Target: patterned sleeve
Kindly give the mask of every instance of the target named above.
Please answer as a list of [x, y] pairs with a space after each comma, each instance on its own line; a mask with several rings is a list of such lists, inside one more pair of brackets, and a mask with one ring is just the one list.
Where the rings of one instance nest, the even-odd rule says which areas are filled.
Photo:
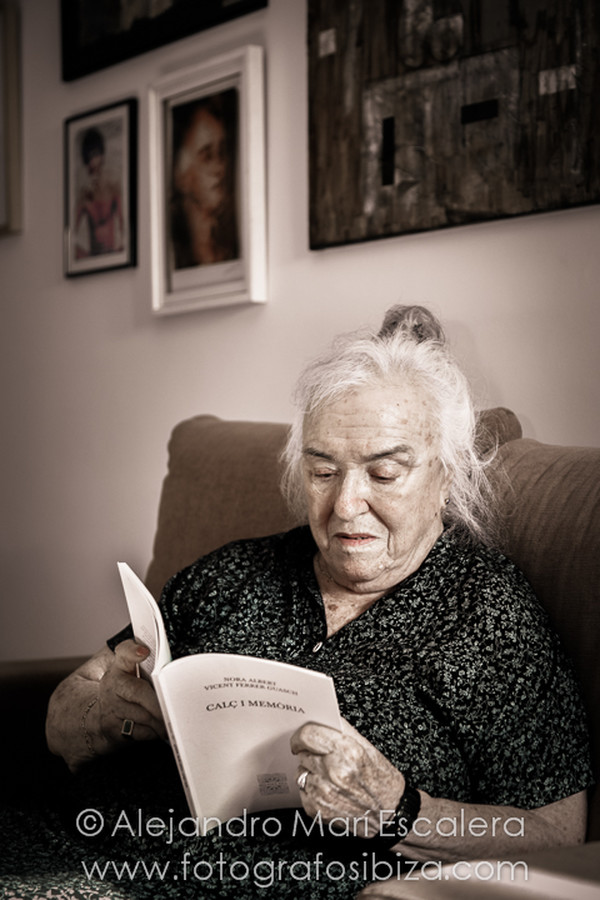
[[[230, 631], [232, 626], [232, 614], [242, 595], [252, 597], [251, 581], [257, 571], [264, 581], [264, 572], [271, 572], [273, 563], [271, 546], [273, 538], [232, 542], [200, 558], [171, 577], [163, 589], [159, 602], [170, 647], [174, 658], [203, 651], [205, 639], [219, 627]], [[129, 626], [107, 641], [112, 650], [120, 640], [133, 636]], [[247, 630], [247, 621], [240, 630], [243, 637]]]
[[[192, 634], [196, 631], [192, 626], [196, 625], [197, 607], [190, 602], [192, 598], [198, 598], [202, 594], [204, 566], [202, 558], [191, 566], [172, 576], [163, 590], [159, 603], [162, 613], [170, 644], [173, 645], [175, 639], [180, 632]], [[132, 627], [130, 623], [106, 641], [110, 649], [114, 651], [117, 645], [123, 641], [134, 638]], [[190, 622], [190, 615], [195, 620]], [[188, 652], [196, 652], [192, 649]]]
[[536, 808], [561, 799], [588, 787], [592, 782], [592, 776], [586, 718], [572, 666], [565, 656], [558, 638], [551, 629], [545, 613], [537, 601], [524, 577], [511, 566], [508, 574], [510, 591], [507, 591], [507, 573], [489, 579], [486, 589], [491, 596], [482, 638], [486, 659], [474, 697], [476, 707], [481, 711], [471, 763], [475, 799], [481, 802], [510, 805], [526, 809]]
[[[182, 638], [189, 638], [197, 634], [202, 618], [200, 612], [202, 597], [211, 594], [210, 587], [211, 580], [219, 573], [219, 558], [225, 555], [226, 547], [198, 559], [197, 561], [170, 577], [162, 591], [159, 603], [171, 648], [177, 647]], [[113, 652], [118, 643], [133, 638], [133, 627], [129, 624], [107, 640], [107, 644]], [[175, 655], [197, 652], [197, 648], [191, 644], [188, 650]]]
[[203, 651], [207, 637], [222, 626], [228, 629], [232, 610], [230, 596], [237, 597], [236, 587], [243, 581], [246, 562], [244, 550], [245, 542], [234, 542], [210, 553], [175, 575], [168, 581], [163, 590], [160, 603], [168, 639], [174, 658]]

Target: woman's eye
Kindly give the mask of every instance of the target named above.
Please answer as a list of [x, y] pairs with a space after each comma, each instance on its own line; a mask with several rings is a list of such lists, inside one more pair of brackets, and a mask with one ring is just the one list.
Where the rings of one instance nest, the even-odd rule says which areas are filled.
[[397, 477], [397, 474], [386, 473], [378, 472], [371, 472], [371, 477], [376, 481], [380, 483], [390, 483], [395, 481]]

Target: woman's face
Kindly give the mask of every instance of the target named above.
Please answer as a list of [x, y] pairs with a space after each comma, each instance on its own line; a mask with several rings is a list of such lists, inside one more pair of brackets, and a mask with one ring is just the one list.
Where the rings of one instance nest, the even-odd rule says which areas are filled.
[[337, 583], [360, 593], [384, 592], [416, 570], [442, 532], [441, 513], [450, 483], [439, 458], [439, 442], [433, 428], [431, 399], [423, 389], [406, 384], [397, 385], [358, 389], [325, 407], [306, 420], [303, 437], [303, 483], [307, 500], [309, 523], [326, 571]]
[[92, 188], [96, 188], [100, 183], [104, 166], [105, 158], [103, 153], [94, 153], [89, 159], [87, 163], [87, 168], [88, 174]]
[[225, 198], [226, 156], [226, 138], [223, 124], [207, 111], [201, 108], [196, 115], [184, 141], [177, 160], [176, 181], [178, 189], [198, 206], [210, 213], [218, 210]]

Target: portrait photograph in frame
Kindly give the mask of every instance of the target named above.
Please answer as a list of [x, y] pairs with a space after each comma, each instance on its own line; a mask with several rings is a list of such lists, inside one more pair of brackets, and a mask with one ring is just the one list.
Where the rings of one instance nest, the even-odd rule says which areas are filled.
[[150, 90], [150, 166], [152, 238], [152, 309], [159, 315], [237, 304], [266, 302], [265, 178], [263, 48], [251, 45], [172, 74], [157, 82]]
[[137, 181], [137, 99], [128, 99], [67, 118], [64, 127], [65, 162], [65, 215], [64, 236], [65, 276], [77, 276], [136, 265], [137, 248], [136, 221]]

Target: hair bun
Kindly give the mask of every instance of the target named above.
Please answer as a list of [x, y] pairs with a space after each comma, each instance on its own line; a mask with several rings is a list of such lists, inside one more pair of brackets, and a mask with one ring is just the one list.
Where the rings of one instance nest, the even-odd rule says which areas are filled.
[[389, 308], [385, 314], [383, 322], [377, 336], [383, 339], [388, 338], [399, 332], [403, 333], [406, 337], [418, 343], [426, 341], [435, 341], [441, 344], [445, 344], [445, 335], [441, 325], [435, 316], [426, 307], [415, 305], [396, 305]]

